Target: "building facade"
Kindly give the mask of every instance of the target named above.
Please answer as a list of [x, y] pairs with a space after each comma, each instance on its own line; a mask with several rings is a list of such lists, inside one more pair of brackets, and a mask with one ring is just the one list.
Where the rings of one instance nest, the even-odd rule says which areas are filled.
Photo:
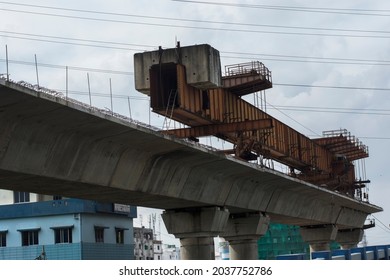
[[54, 260], [111, 259], [134, 259], [133, 220], [137, 216], [136, 207], [125, 205], [109, 203], [99, 203], [94, 201], [37, 195], [24, 192], [16, 192], [0, 190], [0, 259], [7, 260], [17, 259], [21, 260], [42, 259]]
[[162, 240], [157, 240], [155, 235], [153, 229], [142, 227], [134, 227], [134, 244], [135, 242], [134, 251], [134, 255], [136, 260], [178, 260], [180, 255], [180, 250], [175, 245], [171, 245], [163, 244]]
[[134, 244], [135, 242], [134, 252], [135, 260], [154, 260], [154, 234], [152, 229], [143, 227], [134, 227]]
[[163, 253], [163, 249], [162, 242], [161, 240], [154, 240], [153, 243], [153, 248], [154, 260], [162, 260]]
[[180, 260], [180, 248], [175, 245], [171, 244], [163, 244], [163, 248], [162, 257], [163, 260]]

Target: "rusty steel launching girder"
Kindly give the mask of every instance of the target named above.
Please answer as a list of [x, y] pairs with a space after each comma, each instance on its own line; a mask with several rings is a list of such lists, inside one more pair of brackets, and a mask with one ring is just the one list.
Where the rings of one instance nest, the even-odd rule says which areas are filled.
[[273, 126], [272, 119], [260, 119], [258, 120], [250, 120], [241, 122], [229, 123], [215, 124], [198, 126], [189, 128], [178, 129], [168, 130], [163, 132], [164, 134], [173, 135], [177, 137], [184, 138], [199, 137], [213, 135], [222, 135], [226, 133], [239, 132], [256, 130], [271, 129]]
[[227, 66], [225, 70], [225, 76], [222, 75], [218, 51], [208, 46], [194, 46], [186, 47], [187, 54], [183, 57], [185, 61], [177, 60], [177, 54], [181, 50], [171, 50], [163, 55], [157, 51], [137, 54], [139, 61], [136, 68], [141, 68], [136, 74], [137, 90], [150, 95], [152, 111], [186, 125], [188, 128], [161, 131], [162, 133], [182, 138], [195, 138], [212, 135], [234, 144], [234, 149], [225, 152], [233, 154], [238, 158], [249, 161], [256, 160], [271, 159], [289, 167], [291, 176], [353, 196], [356, 189], [360, 189], [363, 184], [356, 184], [355, 170], [353, 161], [368, 157], [368, 148], [346, 130], [342, 129], [338, 130], [325, 131], [320, 139], [311, 139], [295, 130], [244, 99], [242, 96], [272, 87], [271, 71], [260, 62], [241, 63]]

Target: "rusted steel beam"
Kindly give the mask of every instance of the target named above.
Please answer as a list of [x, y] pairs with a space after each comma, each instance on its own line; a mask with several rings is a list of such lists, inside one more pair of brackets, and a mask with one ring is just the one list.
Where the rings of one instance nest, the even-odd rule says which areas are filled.
[[235, 150], [233, 149], [227, 149], [225, 150], [219, 150], [218, 152], [225, 154], [235, 154]]
[[258, 120], [254, 120], [238, 122], [231, 123], [215, 124], [199, 126], [189, 128], [168, 130], [163, 132], [164, 134], [173, 135], [181, 138], [198, 137], [214, 135], [222, 134], [227, 133], [247, 131], [255, 130], [270, 129], [273, 127], [272, 119], [260, 119]]

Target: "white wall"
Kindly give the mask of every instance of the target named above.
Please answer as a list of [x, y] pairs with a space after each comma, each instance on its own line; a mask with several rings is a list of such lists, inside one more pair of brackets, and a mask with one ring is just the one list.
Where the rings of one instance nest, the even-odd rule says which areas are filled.
[[0, 205], [13, 204], [13, 191], [5, 190], [0, 190]]
[[[14, 202], [14, 198], [13, 191], [0, 189], [0, 205], [4, 205], [13, 204]], [[30, 202], [47, 201], [54, 199], [52, 195], [41, 195], [33, 193], [30, 193]]]

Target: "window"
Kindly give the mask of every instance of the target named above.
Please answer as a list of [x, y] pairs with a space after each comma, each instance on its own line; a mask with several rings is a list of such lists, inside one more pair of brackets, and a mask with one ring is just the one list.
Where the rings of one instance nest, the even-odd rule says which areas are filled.
[[53, 198], [53, 200], [62, 200], [62, 196], [56, 195], [54, 195]]
[[28, 192], [24, 192], [14, 191], [14, 203], [17, 203], [30, 202], [30, 193]]
[[0, 247], [6, 247], [6, 235], [7, 231], [0, 231]]
[[124, 229], [118, 229], [117, 227], [116, 232], [116, 243], [119, 244], [124, 244]]
[[37, 245], [39, 244], [39, 240], [38, 235], [39, 229], [35, 229], [31, 230], [25, 230], [21, 231], [22, 247], [23, 246]]
[[62, 243], [72, 243], [72, 231], [73, 227], [63, 227], [61, 228], [53, 228], [54, 232], [54, 236], [55, 244]]
[[104, 243], [104, 233], [105, 227], [101, 227], [95, 226], [95, 242], [98, 243]]

